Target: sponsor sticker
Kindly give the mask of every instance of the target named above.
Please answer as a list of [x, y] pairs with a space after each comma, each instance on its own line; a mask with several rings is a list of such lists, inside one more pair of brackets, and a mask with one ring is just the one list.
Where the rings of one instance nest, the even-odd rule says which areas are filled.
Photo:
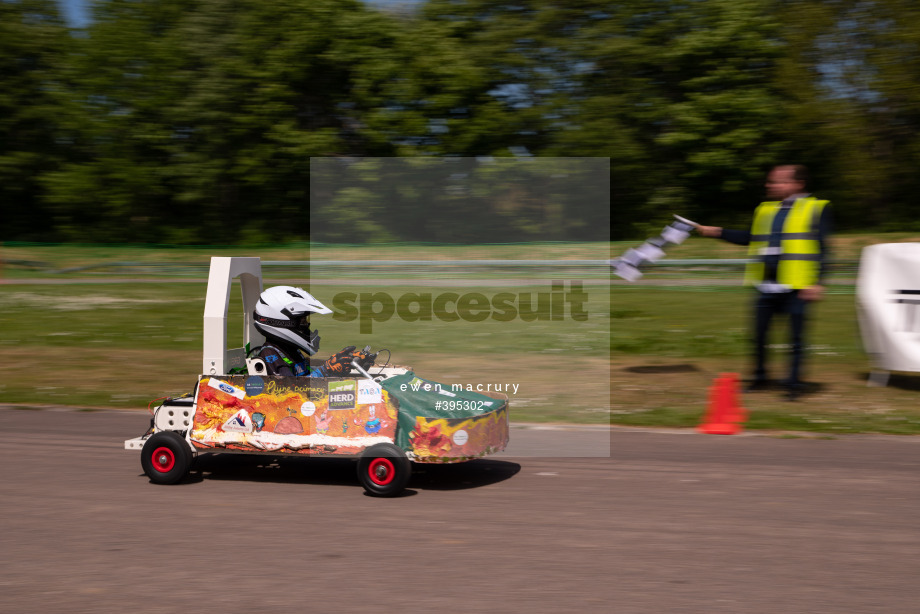
[[300, 410], [302, 415], [308, 417], [313, 415], [316, 411], [316, 407], [313, 402], [307, 401], [302, 404]]
[[329, 406], [329, 410], [337, 410], [354, 409], [356, 400], [356, 383], [353, 379], [348, 381], [344, 381], [328, 382]]
[[250, 376], [245, 383], [245, 391], [248, 396], [255, 396], [262, 393], [264, 389], [264, 381], [262, 377], [256, 376]]
[[246, 395], [245, 391], [240, 389], [220, 380], [214, 378], [210, 378], [208, 384], [211, 387], [242, 400], [244, 399]]
[[380, 385], [375, 382], [367, 380], [362, 380], [357, 383], [357, 402], [359, 405], [380, 403], [383, 401], [382, 394], [382, 389]]
[[222, 427], [224, 431], [244, 433], [252, 433], [253, 429], [253, 423], [251, 417], [246, 409], [241, 409], [232, 417], [224, 423]]
[[469, 438], [467, 431], [461, 429], [457, 431], [453, 434], [452, 439], [453, 443], [459, 446], [466, 444]]

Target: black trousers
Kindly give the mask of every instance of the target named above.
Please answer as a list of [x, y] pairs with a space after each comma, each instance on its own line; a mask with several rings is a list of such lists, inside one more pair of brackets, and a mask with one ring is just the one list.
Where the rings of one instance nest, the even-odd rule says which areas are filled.
[[755, 364], [754, 379], [759, 381], [767, 380], [766, 357], [766, 348], [769, 328], [774, 315], [788, 315], [790, 324], [790, 339], [792, 351], [788, 378], [783, 382], [789, 385], [798, 385], [801, 381], [801, 373], [804, 350], [804, 331], [806, 319], [805, 314], [807, 301], [800, 298], [798, 291], [779, 293], [758, 293], [755, 305], [755, 323], [754, 350]]

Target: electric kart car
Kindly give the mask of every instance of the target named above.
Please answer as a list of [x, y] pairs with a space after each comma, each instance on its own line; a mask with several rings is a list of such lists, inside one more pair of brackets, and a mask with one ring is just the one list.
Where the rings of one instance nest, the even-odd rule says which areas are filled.
[[[204, 318], [204, 345], [202, 371], [192, 394], [167, 399], [156, 407], [147, 434], [125, 441], [125, 449], [140, 450], [143, 470], [154, 484], [175, 484], [186, 477], [199, 453], [228, 453], [356, 457], [358, 480], [371, 496], [394, 496], [403, 491], [409, 481], [412, 463], [453, 463], [466, 461], [503, 450], [509, 441], [507, 396], [484, 394], [420, 378], [408, 367], [374, 365], [367, 370], [355, 361], [347, 377], [270, 376], [262, 359], [248, 357], [249, 349], [261, 345], [265, 339], [253, 324], [252, 314], [263, 288], [260, 258], [216, 257], [211, 259]], [[232, 281], [239, 278], [244, 314], [244, 347], [228, 349], [226, 325]]]

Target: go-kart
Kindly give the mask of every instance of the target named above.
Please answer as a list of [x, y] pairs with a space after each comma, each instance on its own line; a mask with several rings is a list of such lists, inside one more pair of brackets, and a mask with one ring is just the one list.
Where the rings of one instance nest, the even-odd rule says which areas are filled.
[[[248, 357], [249, 350], [265, 341], [253, 324], [252, 313], [262, 291], [261, 264], [259, 258], [212, 258], [204, 316], [203, 370], [192, 393], [163, 401], [155, 409], [147, 434], [125, 441], [125, 449], [140, 449], [142, 469], [153, 483], [170, 484], [182, 481], [189, 473], [198, 453], [233, 453], [314, 456], [356, 457], [358, 480], [371, 496], [395, 496], [405, 489], [411, 474], [411, 463], [453, 463], [466, 461], [504, 450], [509, 438], [507, 397], [467, 391], [459, 387], [419, 378], [409, 367], [387, 365], [364, 368], [355, 361], [348, 376], [330, 378], [270, 376], [262, 359]], [[240, 278], [244, 316], [244, 348], [226, 349], [226, 324], [232, 280]]]

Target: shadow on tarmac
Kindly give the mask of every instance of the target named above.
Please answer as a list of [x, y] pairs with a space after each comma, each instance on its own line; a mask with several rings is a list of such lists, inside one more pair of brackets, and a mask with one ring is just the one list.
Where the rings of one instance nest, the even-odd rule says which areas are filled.
[[[286, 456], [253, 455], [226, 453], [203, 453], [195, 459], [190, 474], [181, 484], [190, 485], [208, 480], [227, 481], [252, 481], [320, 485], [353, 485], [360, 488], [357, 476], [357, 460], [348, 458], [301, 458]], [[520, 471], [521, 466], [513, 462], [491, 459], [477, 459], [467, 462], [452, 464], [434, 464], [412, 463], [412, 475], [407, 488], [424, 490], [463, 490], [483, 487], [510, 479]], [[404, 496], [415, 494], [410, 489]]]

